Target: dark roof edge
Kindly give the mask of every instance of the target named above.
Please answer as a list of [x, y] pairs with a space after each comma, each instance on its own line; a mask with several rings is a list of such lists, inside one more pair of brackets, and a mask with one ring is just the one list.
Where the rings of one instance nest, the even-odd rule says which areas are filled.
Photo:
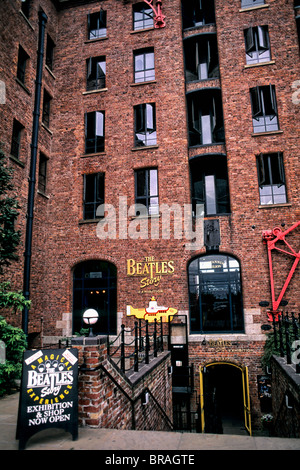
[[[52, 2], [55, 6], [58, 11], [70, 8], [72, 8], [80, 6], [91, 3], [99, 3], [99, 0], [51, 0]], [[105, 1], [106, 0], [101, 0], [101, 2]]]

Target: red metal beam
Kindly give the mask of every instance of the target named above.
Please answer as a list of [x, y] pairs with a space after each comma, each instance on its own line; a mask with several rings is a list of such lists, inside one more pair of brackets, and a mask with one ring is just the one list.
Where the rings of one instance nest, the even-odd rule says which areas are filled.
[[[269, 319], [272, 320], [274, 314], [276, 318], [280, 312], [278, 310], [280, 303], [296, 269], [300, 259], [300, 251], [296, 252], [286, 240], [286, 236], [300, 225], [300, 221], [298, 221], [289, 228], [284, 231], [277, 227], [272, 230], [264, 231], [262, 235], [264, 243], [266, 243], [268, 251], [268, 257], [270, 276], [271, 291], [272, 301], [272, 311], [270, 314]], [[272, 256], [272, 250], [276, 250], [287, 255], [294, 257], [295, 259], [288, 275], [279, 295], [277, 299], [275, 297], [274, 275], [273, 271]], [[282, 242], [286, 245], [287, 249], [280, 248], [275, 244], [279, 241]]]
[[155, 7], [153, 5], [153, 1], [155, 0], [142, 0], [149, 6], [150, 6], [154, 13], [154, 22], [155, 28], [161, 28], [165, 27], [165, 20], [164, 22], [165, 17], [162, 13], [161, 7], [162, 3], [161, 0], [157, 0], [156, 3], [156, 10]]

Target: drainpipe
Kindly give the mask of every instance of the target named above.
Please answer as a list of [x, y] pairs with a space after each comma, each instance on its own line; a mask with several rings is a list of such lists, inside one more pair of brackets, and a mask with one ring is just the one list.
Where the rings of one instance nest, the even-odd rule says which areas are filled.
[[[47, 20], [47, 16], [43, 11], [39, 11], [39, 38], [37, 56], [37, 64], [35, 88], [35, 98], [33, 116], [32, 138], [31, 145], [31, 157], [30, 166], [29, 185], [26, 228], [24, 272], [23, 293], [26, 300], [29, 300], [30, 294], [30, 279], [31, 257], [32, 235], [34, 203], [36, 176], [37, 150], [38, 143], [39, 123], [40, 112], [41, 94], [43, 67], [45, 29], [45, 27]], [[22, 324], [22, 328], [25, 334], [28, 335], [28, 309], [26, 306], [23, 311]]]

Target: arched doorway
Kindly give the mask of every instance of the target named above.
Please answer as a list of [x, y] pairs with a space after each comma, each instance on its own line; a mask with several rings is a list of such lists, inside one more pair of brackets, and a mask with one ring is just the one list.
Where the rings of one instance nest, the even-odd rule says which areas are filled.
[[78, 264], [74, 269], [73, 278], [73, 333], [78, 332], [83, 328], [87, 327], [83, 322], [83, 314], [86, 309], [91, 308], [96, 309], [99, 315], [99, 319], [93, 328], [93, 332], [99, 334], [116, 334], [117, 326], [117, 269], [113, 264], [102, 260], [90, 260]]
[[216, 362], [201, 367], [200, 371], [201, 423], [203, 432], [221, 434], [251, 434], [251, 423], [249, 393], [248, 374], [247, 367], [241, 367], [228, 362]]

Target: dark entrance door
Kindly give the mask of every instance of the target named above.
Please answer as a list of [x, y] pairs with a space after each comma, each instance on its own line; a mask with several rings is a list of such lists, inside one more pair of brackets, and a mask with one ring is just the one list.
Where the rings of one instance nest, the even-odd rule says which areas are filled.
[[215, 364], [204, 368], [203, 374], [203, 387], [205, 432], [210, 433], [239, 434], [248, 434], [245, 427], [244, 410], [244, 401], [243, 380], [242, 369], [229, 364]]

